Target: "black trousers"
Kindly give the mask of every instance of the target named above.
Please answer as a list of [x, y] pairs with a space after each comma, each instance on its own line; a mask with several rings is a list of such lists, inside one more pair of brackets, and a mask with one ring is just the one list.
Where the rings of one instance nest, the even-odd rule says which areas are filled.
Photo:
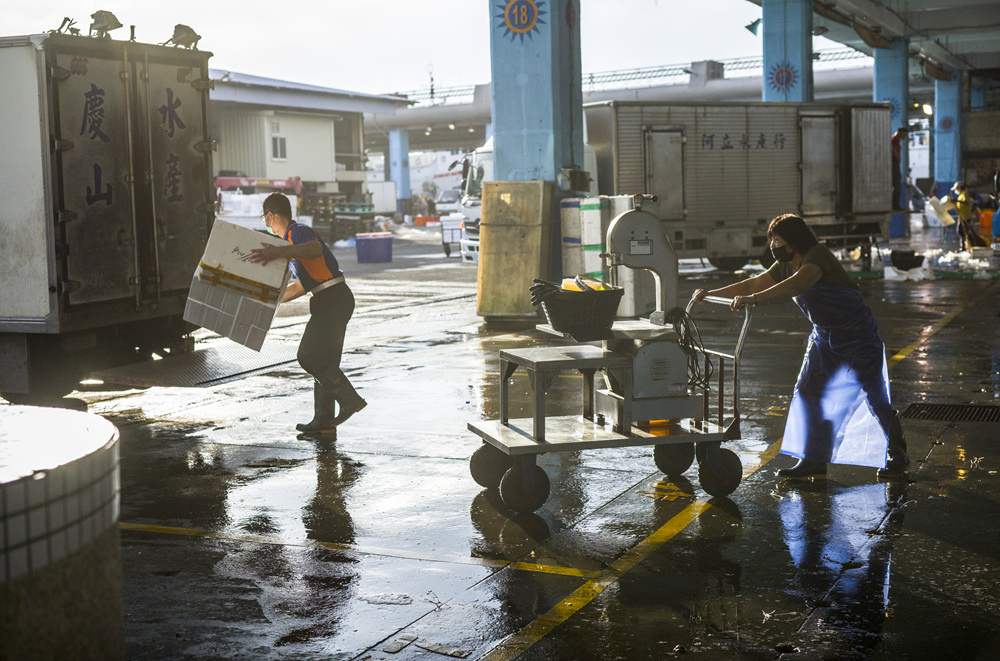
[[355, 300], [352, 292], [346, 283], [340, 283], [313, 295], [310, 301], [310, 318], [303, 333], [297, 355], [300, 365], [325, 388], [332, 392], [339, 403], [359, 397], [340, 367], [347, 325], [352, 316], [355, 306]]

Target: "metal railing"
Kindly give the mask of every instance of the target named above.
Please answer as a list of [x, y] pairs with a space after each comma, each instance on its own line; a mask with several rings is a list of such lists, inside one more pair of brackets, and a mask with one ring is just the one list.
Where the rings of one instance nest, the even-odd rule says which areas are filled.
[[[582, 75], [584, 90], [589, 92], [629, 88], [640, 82], [645, 87], [657, 85], [682, 84], [687, 82], [686, 76], [691, 75], [691, 65], [687, 63], [590, 73]], [[473, 102], [476, 85], [462, 85], [460, 86], [427, 88], [393, 93], [408, 98], [419, 107], [437, 105], [464, 104]], [[871, 66], [872, 56], [850, 48], [814, 52], [813, 70], [831, 70], [850, 67]], [[763, 57], [748, 57], [717, 60], [722, 65], [725, 77], [736, 78], [757, 75], [763, 73]]]

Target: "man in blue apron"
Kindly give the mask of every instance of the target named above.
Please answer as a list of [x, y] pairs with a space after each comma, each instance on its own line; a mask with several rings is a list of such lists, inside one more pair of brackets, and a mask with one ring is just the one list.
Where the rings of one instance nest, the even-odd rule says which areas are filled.
[[[355, 300], [334, 255], [313, 229], [292, 220], [290, 202], [282, 193], [272, 193], [264, 201], [262, 218], [269, 232], [288, 241], [286, 247], [263, 244], [261, 248], [252, 250], [251, 261], [264, 264], [277, 259], [289, 259], [293, 279], [286, 288], [282, 303], [310, 293], [310, 318], [305, 327], [297, 354], [298, 360], [303, 369], [314, 377], [314, 416], [312, 421], [295, 425], [299, 431], [310, 433], [330, 432], [368, 404], [355, 390], [340, 366], [347, 325], [353, 313]], [[339, 405], [340, 412], [335, 414], [335, 405]]]
[[909, 462], [898, 415], [891, 407], [885, 350], [875, 318], [860, 293], [859, 289], [828, 248], [819, 243], [809, 226], [798, 216], [786, 214], [772, 220], [767, 233], [776, 262], [762, 274], [713, 291], [697, 290], [693, 297], [699, 301], [707, 295], [733, 298], [732, 308], [738, 312], [743, 306], [793, 299], [814, 326], [809, 341], [788, 414], [781, 452], [800, 459], [794, 467], [777, 471], [782, 477], [801, 478], [825, 475], [829, 462], [877, 467], [879, 478], [902, 476]]

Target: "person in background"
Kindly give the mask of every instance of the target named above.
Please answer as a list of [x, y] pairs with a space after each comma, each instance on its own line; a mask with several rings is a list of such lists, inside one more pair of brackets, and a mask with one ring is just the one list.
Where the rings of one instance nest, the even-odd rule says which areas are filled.
[[993, 180], [993, 193], [992, 197], [995, 210], [992, 219], [991, 237], [994, 244], [1000, 240], [1000, 171], [996, 171]]
[[310, 317], [303, 332], [297, 355], [298, 360], [303, 369], [314, 377], [314, 417], [310, 422], [295, 425], [299, 431], [310, 433], [331, 432], [368, 404], [356, 391], [340, 367], [347, 325], [354, 311], [355, 299], [332, 252], [313, 229], [292, 220], [290, 201], [284, 194], [275, 192], [264, 200], [262, 218], [269, 232], [288, 241], [288, 246], [263, 245], [251, 251], [250, 261], [263, 264], [279, 259], [289, 259], [293, 279], [286, 288], [281, 302], [287, 302], [310, 292]]
[[777, 471], [781, 477], [802, 478], [826, 476], [828, 463], [854, 464], [879, 468], [878, 478], [901, 477], [909, 461], [898, 415], [891, 407], [885, 348], [872, 311], [864, 301], [859, 288], [829, 249], [822, 245], [802, 218], [788, 213], [771, 220], [767, 234], [775, 263], [764, 273], [712, 291], [697, 289], [692, 297], [699, 302], [707, 295], [732, 298], [731, 308], [737, 312], [746, 305], [765, 304], [793, 299], [813, 326], [788, 413], [781, 452], [800, 459], [793, 467]]
[[901, 200], [902, 190], [902, 179], [901, 164], [902, 142], [908, 139], [909, 131], [908, 127], [904, 126], [896, 129], [890, 140], [891, 145], [892, 165], [891, 175], [892, 177], [892, 210], [904, 210]]
[[954, 202], [958, 218], [957, 231], [964, 251], [970, 251], [974, 247], [986, 247], [987, 243], [980, 237], [973, 222], [973, 214], [974, 202], [963, 180], [958, 180], [953, 186], [949, 194]]

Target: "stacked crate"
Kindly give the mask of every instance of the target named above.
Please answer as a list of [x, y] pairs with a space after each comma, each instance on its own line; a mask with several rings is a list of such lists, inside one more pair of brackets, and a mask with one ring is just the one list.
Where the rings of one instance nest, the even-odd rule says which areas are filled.
[[564, 277], [573, 277], [583, 272], [582, 239], [581, 232], [582, 228], [581, 219], [581, 198], [567, 198], [560, 201], [560, 214], [562, 241], [562, 273]]

